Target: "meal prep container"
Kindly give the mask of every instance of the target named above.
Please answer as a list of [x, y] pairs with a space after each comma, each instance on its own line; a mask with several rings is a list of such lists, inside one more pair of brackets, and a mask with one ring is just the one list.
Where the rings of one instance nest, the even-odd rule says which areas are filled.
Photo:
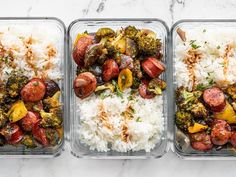
[[[151, 157], [156, 158], [160, 157], [167, 152], [168, 143], [167, 130], [167, 95], [167, 91], [164, 92], [163, 97], [163, 105], [164, 125], [164, 129], [160, 143], [156, 144], [156, 147], [150, 152], [141, 151], [133, 152], [122, 153], [113, 151], [103, 152], [99, 152], [95, 150], [90, 150], [89, 147], [81, 143], [78, 136], [80, 121], [79, 108], [77, 103], [76, 105], [76, 99], [79, 99], [75, 95], [72, 87], [73, 85], [73, 81], [76, 76], [76, 65], [72, 57], [72, 51], [73, 41], [75, 40], [78, 33], [82, 33], [87, 30], [90, 33], [96, 32], [99, 28], [104, 27], [109, 27], [115, 30], [119, 28], [129, 26], [127, 25], [132, 25], [138, 28], [145, 28], [153, 30], [158, 36], [161, 40], [163, 45], [162, 51], [164, 56], [163, 57], [165, 64], [167, 60], [167, 50], [168, 28], [164, 22], [160, 20], [154, 19], [91, 19], [84, 19], [82, 20], [76, 20], [71, 23], [68, 30], [68, 69], [70, 72], [69, 81], [70, 117], [70, 137], [70, 146], [72, 154], [78, 157], [86, 158], [117, 159], [132, 159], [147, 158]], [[162, 76], [164, 80], [167, 80], [166, 72]]]
[[188, 148], [182, 148], [187, 144], [185, 143], [179, 143], [177, 140], [177, 134], [179, 133], [175, 125], [174, 121], [175, 117], [174, 115], [177, 107], [176, 107], [174, 95], [175, 90], [176, 86], [176, 82], [174, 74], [175, 71], [174, 62], [176, 42], [177, 33], [176, 31], [179, 27], [183, 30], [189, 30], [201, 27], [203, 27], [203, 29], [215, 29], [219, 28], [224, 29], [236, 29], [236, 21], [234, 20], [181, 20], [176, 23], [172, 26], [171, 33], [171, 39], [170, 43], [171, 47], [170, 56], [169, 60], [171, 61], [170, 72], [169, 74], [171, 75], [169, 79], [169, 83], [173, 83], [173, 85], [168, 85], [169, 88], [170, 86], [170, 93], [171, 93], [169, 101], [169, 105], [170, 109], [169, 110], [169, 114], [172, 115], [170, 118], [172, 121], [172, 125], [175, 127], [169, 131], [173, 130], [173, 138], [172, 149], [177, 155], [178, 156], [184, 159], [202, 160], [217, 159], [235, 159], [236, 153], [235, 149], [231, 148], [232, 149], [225, 149], [217, 150], [213, 149], [209, 151], [205, 152], [197, 151], [193, 149], [189, 146]]
[[[65, 45], [66, 29], [64, 23], [60, 20], [56, 18], [32, 18], [26, 17], [28, 18], [0, 18], [0, 26], [16, 25], [23, 26], [46, 26], [51, 28], [57, 32], [59, 34], [58, 41], [59, 50], [61, 54], [60, 57], [61, 59], [60, 68], [62, 76], [62, 80], [59, 82], [59, 86], [62, 92], [61, 101], [63, 105], [63, 118], [65, 118], [66, 113], [65, 104], [66, 106], [65, 97], [66, 87], [67, 77], [66, 70], [67, 72], [67, 67], [65, 57]], [[38, 147], [34, 149], [28, 149], [25, 147], [21, 145], [17, 146], [5, 145], [1, 147], [0, 148], [0, 157], [22, 157], [27, 158], [38, 157], [42, 158], [43, 157], [54, 157], [60, 155], [62, 148], [64, 144], [64, 138], [62, 138], [62, 140], [60, 144], [53, 147], [47, 148]]]

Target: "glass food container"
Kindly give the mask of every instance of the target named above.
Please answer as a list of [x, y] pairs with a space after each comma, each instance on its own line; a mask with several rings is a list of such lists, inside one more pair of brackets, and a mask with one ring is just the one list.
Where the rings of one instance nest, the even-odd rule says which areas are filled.
[[[175, 112], [177, 107], [175, 103], [174, 93], [177, 86], [176, 83], [175, 69], [176, 71], [175, 65], [176, 61], [175, 61], [177, 41], [180, 39], [177, 33], [178, 28], [182, 29], [183, 31], [190, 30], [198, 29], [199, 27], [203, 29], [203, 33], [210, 29], [216, 30], [220, 29], [224, 30], [225, 29], [236, 29], [236, 20], [181, 20], [176, 23], [172, 26], [171, 33], [171, 49], [170, 53], [171, 55], [170, 59], [172, 64], [171, 63], [170, 70], [171, 72], [168, 74], [172, 75], [172, 79], [171, 76], [169, 82], [174, 84], [170, 87], [170, 96], [172, 101], [170, 101], [171, 105], [170, 107], [174, 109], [169, 110], [170, 115], [172, 115], [171, 118], [172, 122], [175, 118]], [[184, 159], [204, 160], [211, 159], [234, 159], [236, 155], [236, 152], [234, 148], [230, 147], [225, 148], [217, 150], [218, 149], [214, 148], [212, 150], [204, 152], [194, 150], [189, 144], [189, 139], [185, 137], [181, 131], [176, 127], [174, 122], [171, 124], [174, 125], [173, 129], [173, 151], [180, 157]]]
[[[95, 150], [90, 150], [90, 148], [84, 144], [80, 142], [78, 133], [80, 130], [80, 115], [78, 109], [77, 98], [74, 93], [73, 88], [73, 81], [76, 76], [76, 65], [72, 57], [72, 47], [78, 33], [82, 33], [86, 31], [89, 33], [93, 33], [97, 31], [100, 27], [109, 27], [115, 30], [119, 28], [128, 26], [132, 25], [138, 28], [144, 28], [152, 30], [158, 35], [158, 38], [160, 38], [163, 45], [162, 49], [163, 57], [164, 62], [167, 64], [167, 56], [168, 28], [164, 22], [160, 20], [156, 19], [80, 19], [72, 22], [68, 29], [68, 70], [70, 71], [69, 80], [69, 90], [70, 116], [70, 123], [69, 121], [70, 129], [70, 146], [72, 154], [77, 157], [84, 158], [89, 158], [112, 159], [138, 159], [151, 158], [158, 158], [162, 156], [167, 152], [168, 148], [168, 141], [167, 128], [168, 124], [167, 99], [167, 91], [164, 91], [163, 98], [163, 104], [164, 126], [164, 130], [161, 136], [161, 140], [155, 147], [151, 152], [140, 151], [134, 152], [129, 151], [129, 152], [124, 153], [113, 151], [103, 152], [99, 152]], [[162, 76], [164, 80], [167, 80], [167, 75], [166, 77], [167, 70]]]
[[[60, 59], [59, 68], [60, 66], [60, 73], [62, 77], [58, 83], [61, 90], [61, 99], [63, 114], [63, 119], [64, 119], [67, 111], [65, 108], [66, 102], [65, 95], [66, 91], [67, 75], [67, 64], [65, 58], [66, 57], [65, 52], [66, 27], [62, 21], [56, 18], [29, 18], [31, 17], [23, 18], [0, 18], [0, 28], [5, 27], [12, 26], [16, 26], [20, 28], [22, 33], [25, 33], [24, 27], [38, 27], [38, 26], [44, 29], [49, 29], [54, 31], [54, 33], [57, 37], [57, 50], [60, 54], [58, 55]], [[64, 144], [64, 138], [62, 135], [62, 139], [60, 143], [54, 146], [50, 147], [39, 147], [32, 149], [27, 149], [25, 146], [21, 145], [14, 146], [10, 145], [5, 145], [0, 147], [0, 157], [21, 157], [25, 158], [40, 157], [40, 158], [45, 157], [54, 157], [60, 155]], [[41, 31], [36, 34], [43, 34], [45, 31]], [[64, 120], [63, 122], [64, 125]], [[63, 134], [63, 129], [62, 132]]]

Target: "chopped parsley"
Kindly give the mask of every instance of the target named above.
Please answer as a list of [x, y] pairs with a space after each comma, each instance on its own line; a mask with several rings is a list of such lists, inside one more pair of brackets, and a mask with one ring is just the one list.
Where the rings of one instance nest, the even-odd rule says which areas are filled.
[[202, 46], [200, 46], [196, 44], [195, 45], [196, 40], [190, 40], [190, 46], [194, 49], [200, 48]]
[[140, 118], [139, 116], [136, 120], [136, 122], [142, 122], [141, 116]]
[[37, 81], [32, 84], [36, 87], [37, 86], [39, 86], [39, 82]]
[[207, 32], [206, 31], [206, 29], [203, 29], [203, 33]]
[[123, 94], [120, 90], [116, 81], [114, 80], [112, 80], [112, 83], [115, 87], [115, 91], [117, 96], [121, 98], [123, 98]]

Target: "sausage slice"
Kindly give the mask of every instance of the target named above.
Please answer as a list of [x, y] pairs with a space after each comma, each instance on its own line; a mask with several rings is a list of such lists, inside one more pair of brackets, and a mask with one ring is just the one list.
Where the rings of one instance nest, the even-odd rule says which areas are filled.
[[97, 81], [95, 77], [92, 73], [88, 72], [85, 72], [80, 74], [75, 78], [74, 82], [74, 86], [73, 86], [75, 94], [80, 98], [83, 99], [87, 97], [92, 94], [95, 90], [96, 89]]
[[211, 87], [213, 88], [206, 89], [203, 94], [203, 99], [209, 108], [214, 112], [220, 112], [224, 109], [226, 105], [226, 101], [223, 91], [217, 87]]
[[211, 141], [210, 135], [209, 135], [204, 132], [199, 132], [201, 133], [195, 133], [190, 135], [190, 139], [192, 148], [199, 151], [207, 151], [212, 149], [213, 147], [213, 145]]
[[213, 144], [218, 145], [223, 145], [227, 143], [230, 139], [231, 135], [231, 128], [227, 122], [223, 120], [215, 120], [212, 126], [211, 135], [211, 140]]

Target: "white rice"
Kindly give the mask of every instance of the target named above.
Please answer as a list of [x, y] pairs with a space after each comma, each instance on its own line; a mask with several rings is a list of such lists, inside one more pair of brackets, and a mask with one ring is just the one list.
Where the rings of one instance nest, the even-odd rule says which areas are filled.
[[[80, 119], [80, 127], [78, 131], [79, 137], [82, 142], [89, 146], [91, 150], [105, 151], [114, 150], [120, 152], [135, 151], [144, 150], [148, 152], [155, 147], [155, 146], [161, 139], [164, 128], [163, 107], [163, 100], [161, 96], [157, 96], [152, 99], [143, 99], [137, 94], [133, 100], [129, 100], [130, 90], [128, 90], [123, 94], [123, 98], [119, 97], [114, 94], [101, 100], [98, 96], [94, 95], [86, 99], [82, 100], [78, 98], [77, 101], [80, 107], [79, 111]], [[131, 120], [127, 120], [128, 132], [130, 139], [126, 142], [121, 138], [122, 130], [122, 125], [125, 121], [123, 116], [121, 115], [131, 103], [135, 111]], [[113, 129], [108, 129], [104, 124], [99, 117], [99, 105], [103, 105], [105, 111], [109, 116], [108, 123], [112, 125]]]
[[[7, 64], [2, 63], [0, 75], [1, 76], [0, 83], [4, 84], [8, 78], [12, 70], [19, 71], [23, 71], [23, 74], [30, 78], [37, 77], [43, 77], [43, 75], [50, 79], [57, 80], [61, 79], [61, 65], [60, 67], [61, 59], [61, 44], [63, 43], [62, 38], [60, 34], [60, 31], [56, 29], [49, 25], [50, 26], [28, 25], [17, 25], [11, 25], [7, 26], [3, 25], [0, 26], [0, 42], [3, 47], [4, 51], [11, 51], [13, 54], [13, 61], [17, 67], [15, 69]], [[35, 73], [33, 69], [27, 64], [26, 59], [26, 54], [29, 47], [32, 52], [32, 56], [34, 56], [31, 61], [36, 68], [37, 72]], [[49, 57], [47, 47], [50, 46], [55, 49], [56, 55], [52, 57]], [[28, 49], [24, 43], [31, 38], [34, 42], [28, 46]], [[43, 69], [50, 63], [51, 67], [47, 69]]]
[[[187, 41], [184, 42], [176, 35], [174, 52], [175, 54], [174, 58], [175, 66], [175, 72], [176, 84], [178, 87], [183, 86], [192, 89], [193, 84], [190, 79], [188, 70], [186, 65], [183, 61], [186, 56], [188, 51], [191, 47], [191, 40], [196, 40], [194, 43], [199, 46], [200, 46], [197, 50], [202, 54], [202, 58], [200, 60], [195, 66], [196, 84], [202, 84], [207, 85], [210, 79], [216, 83], [216, 84], [221, 85], [222, 83], [233, 84], [236, 80], [236, 30], [228, 27], [209, 28], [202, 26], [197, 27], [183, 29], [186, 33], [186, 37]], [[224, 75], [224, 69], [223, 58], [227, 45], [230, 45], [232, 48], [228, 57], [228, 67], [226, 72]]]

